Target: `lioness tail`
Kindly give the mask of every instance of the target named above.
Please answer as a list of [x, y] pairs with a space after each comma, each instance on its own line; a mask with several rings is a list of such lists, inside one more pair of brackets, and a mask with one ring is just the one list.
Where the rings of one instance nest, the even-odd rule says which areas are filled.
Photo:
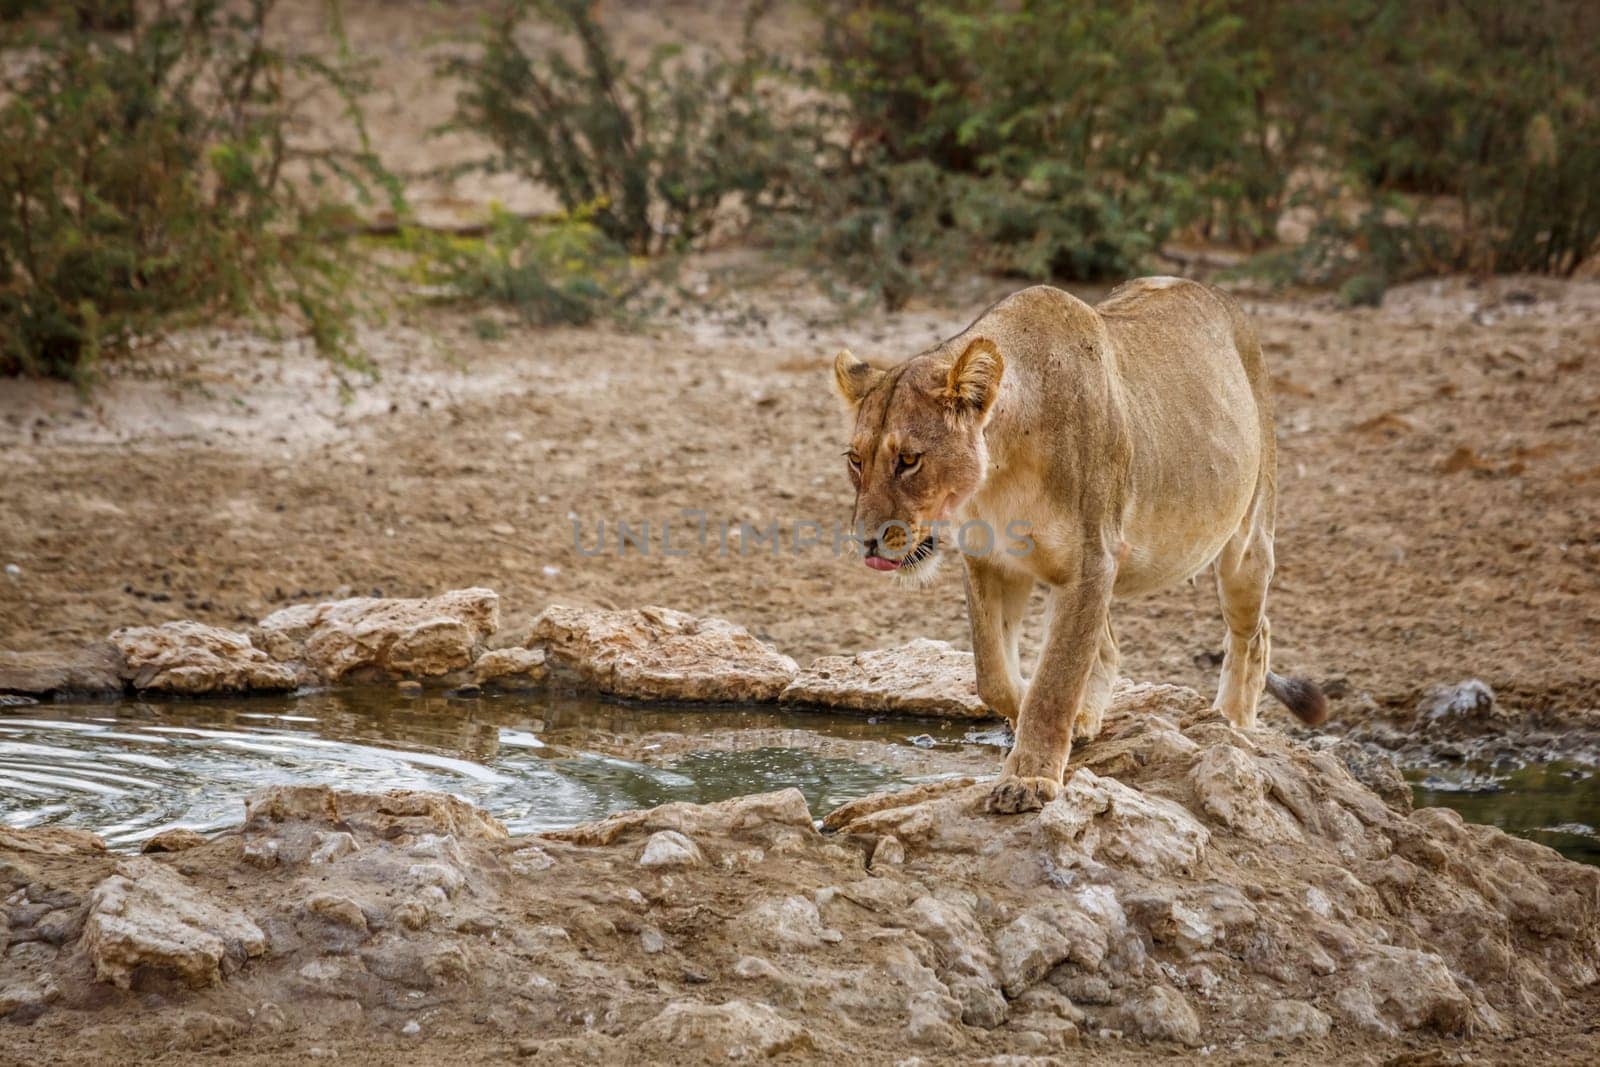
[[1327, 719], [1327, 703], [1324, 694], [1316, 684], [1306, 679], [1282, 676], [1269, 671], [1266, 676], [1265, 689], [1306, 725], [1315, 727]]

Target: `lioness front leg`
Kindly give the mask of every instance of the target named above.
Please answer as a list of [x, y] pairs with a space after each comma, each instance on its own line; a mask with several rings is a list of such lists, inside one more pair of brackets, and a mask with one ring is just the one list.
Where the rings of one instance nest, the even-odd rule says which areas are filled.
[[1059, 793], [1070, 753], [1073, 725], [1082, 708], [1098, 658], [1101, 636], [1107, 624], [1115, 562], [1108, 557], [1085, 568], [1085, 573], [1076, 585], [1054, 588], [1051, 593], [1051, 621], [1037, 669], [1022, 705], [1013, 746], [987, 802], [987, 809], [1000, 814], [1037, 810]]
[[1020, 668], [1019, 645], [1020, 627], [1035, 580], [1029, 575], [976, 556], [966, 556], [967, 577], [966, 594], [979, 697], [992, 710], [1006, 718], [1015, 731], [1025, 690]]

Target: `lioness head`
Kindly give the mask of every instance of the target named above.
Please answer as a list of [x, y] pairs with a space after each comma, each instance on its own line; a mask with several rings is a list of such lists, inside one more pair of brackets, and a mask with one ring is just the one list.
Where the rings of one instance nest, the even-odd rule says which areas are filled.
[[834, 365], [835, 385], [854, 421], [846, 457], [850, 477], [856, 492], [853, 522], [863, 535], [867, 565], [907, 580], [926, 580], [937, 561], [936, 523], [948, 522], [981, 485], [988, 461], [983, 431], [998, 393], [1005, 363], [993, 342], [979, 337], [954, 359], [938, 353], [919, 355], [886, 371], [873, 368], [847, 351], [840, 351]]

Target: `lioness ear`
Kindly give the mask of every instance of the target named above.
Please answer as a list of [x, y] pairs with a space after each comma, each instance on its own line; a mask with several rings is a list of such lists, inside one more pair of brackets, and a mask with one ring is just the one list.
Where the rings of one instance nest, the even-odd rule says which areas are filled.
[[834, 364], [834, 374], [835, 388], [848, 409], [852, 411], [860, 405], [861, 401], [882, 376], [884, 372], [875, 369], [856, 357], [847, 349], [843, 349], [837, 354]]
[[980, 421], [987, 416], [998, 394], [998, 390], [1004, 370], [1004, 361], [996, 345], [987, 338], [977, 338], [970, 343], [949, 369], [944, 397], [956, 413], [976, 415]]

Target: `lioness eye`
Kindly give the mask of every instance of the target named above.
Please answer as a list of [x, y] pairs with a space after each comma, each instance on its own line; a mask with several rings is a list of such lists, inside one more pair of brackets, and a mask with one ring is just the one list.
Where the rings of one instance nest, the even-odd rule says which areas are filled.
[[897, 458], [897, 463], [896, 474], [902, 474], [909, 473], [919, 465], [921, 456], [918, 454], [902, 453]]
[[845, 454], [851, 471], [859, 472], [861, 464], [859, 456], [855, 452], [850, 452]]

